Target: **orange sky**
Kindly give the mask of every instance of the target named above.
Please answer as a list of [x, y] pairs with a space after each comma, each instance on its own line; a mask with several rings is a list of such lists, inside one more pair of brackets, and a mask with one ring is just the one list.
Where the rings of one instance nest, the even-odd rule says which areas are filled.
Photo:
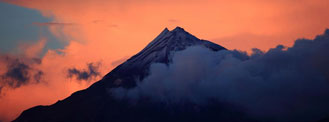
[[[51, 104], [70, 95], [74, 91], [85, 88], [97, 80], [96, 79], [82, 83], [66, 77], [65, 70], [70, 67], [85, 68], [87, 63], [94, 62], [101, 62], [102, 66], [100, 69], [101, 74], [103, 75], [110, 71], [113, 67], [139, 51], [161, 32], [166, 27], [172, 29], [177, 26], [180, 26], [197, 37], [215, 42], [229, 49], [236, 49], [245, 51], [249, 51], [253, 48], [258, 48], [262, 50], [266, 50], [279, 44], [291, 46], [296, 38], [312, 38], [316, 35], [322, 33], [325, 29], [329, 27], [329, 0], [323, 0], [226, 0], [228, 1], [220, 0], [7, 0], [6, 2], [28, 8], [39, 10], [46, 17], [53, 18], [55, 23], [62, 24], [62, 26], [53, 25], [48, 27], [52, 33], [57, 37], [63, 40], [69, 40], [68, 44], [64, 49], [56, 50], [49, 50], [42, 59], [42, 64], [35, 67], [45, 72], [43, 79], [48, 82], [41, 84], [34, 84], [25, 86], [15, 89], [5, 89], [6, 93], [0, 100], [0, 118], [4, 118], [9, 121], [19, 115], [22, 110], [41, 104], [44, 105]], [[47, 43], [46, 39], [40, 38], [40, 42], [28, 48], [25, 55], [30, 56], [36, 54], [42, 43]]]

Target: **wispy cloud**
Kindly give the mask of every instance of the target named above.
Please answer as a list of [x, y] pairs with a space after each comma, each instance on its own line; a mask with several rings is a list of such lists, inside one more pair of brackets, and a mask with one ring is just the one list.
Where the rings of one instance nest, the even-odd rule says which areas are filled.
[[71, 26], [76, 24], [73, 23], [68, 23], [54, 22], [35, 22], [31, 24], [34, 24], [32, 25], [41, 26]]

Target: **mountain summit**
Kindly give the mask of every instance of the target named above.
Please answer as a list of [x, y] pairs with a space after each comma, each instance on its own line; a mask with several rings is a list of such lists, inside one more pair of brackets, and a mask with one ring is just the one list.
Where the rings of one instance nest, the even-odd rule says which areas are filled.
[[[114, 97], [111, 91], [112, 88], [122, 87], [128, 89], [136, 87], [137, 81], [141, 81], [148, 75], [150, 66], [153, 63], [163, 63], [168, 65], [172, 60], [173, 54], [186, 48], [192, 46], [202, 46], [213, 51], [224, 50], [226, 49], [224, 47], [208, 41], [200, 39], [185, 31], [182, 27], [177, 27], [171, 31], [166, 28], [152, 41], [141, 51], [114, 69], [97, 82], [85, 90], [77, 91], [67, 98], [52, 105], [46, 106], [37, 106], [24, 111], [14, 122], [36, 122], [40, 121], [45, 122], [70, 121], [95, 121], [99, 122], [108, 121], [124, 122], [139, 121], [147, 122], [162, 121], [186, 121], [229, 120], [241, 120], [241, 115], [237, 112], [229, 110], [225, 107], [215, 104], [200, 106], [190, 103], [186, 103], [177, 105], [169, 106], [164, 103], [154, 103], [146, 98], [138, 101], [134, 104], [126, 100], [119, 100]], [[217, 114], [223, 112], [226, 114]]]
[[[187, 32], [181, 27], [177, 27], [171, 31], [166, 28], [152, 41], [141, 51], [116, 68], [111, 72], [104, 77], [104, 79], [110, 79], [116, 77], [118, 82], [109, 82], [110, 84], [109, 86], [120, 86], [128, 88], [133, 87], [136, 85], [135, 79], [141, 80], [148, 75], [149, 66], [153, 63], [163, 63], [167, 64], [171, 62], [172, 56], [175, 52], [183, 50], [191, 46], [197, 46], [195, 45], [203, 46], [210, 49], [214, 51], [225, 49], [225, 48], [209, 41], [199, 39], [191, 34]], [[111, 83], [116, 83], [112, 85]]]

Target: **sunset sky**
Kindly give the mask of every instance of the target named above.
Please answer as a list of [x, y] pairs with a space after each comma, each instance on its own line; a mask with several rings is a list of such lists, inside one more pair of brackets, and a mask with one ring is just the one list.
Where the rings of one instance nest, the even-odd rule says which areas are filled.
[[[253, 47], [265, 51], [278, 45], [291, 46], [297, 38], [307, 38], [312, 39], [317, 35], [323, 33], [325, 29], [329, 27], [329, 0], [202, 0], [0, 0], [0, 77], [0, 120], [7, 121], [14, 119], [24, 110], [37, 105], [48, 105], [65, 98], [75, 91], [86, 88], [124, 61], [141, 50], [165, 28], [172, 29], [179, 26], [199, 38], [214, 42], [227, 48], [250, 52]], [[14, 76], [10, 71], [19, 71], [23, 76]], [[81, 76], [82, 72], [88, 76]]]

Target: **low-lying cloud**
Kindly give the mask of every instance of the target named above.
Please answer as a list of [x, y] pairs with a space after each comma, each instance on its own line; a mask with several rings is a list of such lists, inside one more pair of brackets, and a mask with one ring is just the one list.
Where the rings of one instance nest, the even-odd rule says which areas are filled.
[[137, 87], [130, 89], [118, 88], [112, 89], [116, 97], [121, 98], [126, 98], [134, 100], [144, 97], [149, 97], [156, 101], [168, 103], [173, 103], [186, 101], [193, 102], [197, 104], [204, 104], [210, 99], [215, 99], [219, 101], [231, 103], [246, 108], [245, 112], [251, 116], [261, 120], [266, 119], [277, 121], [314, 121], [322, 119], [329, 116], [329, 47], [329, 29], [323, 35], [317, 36], [314, 40], [302, 39], [297, 40], [292, 48], [287, 48], [280, 45], [266, 52], [254, 49], [252, 55], [237, 51], [222, 51], [214, 52], [208, 49], [200, 47], [191, 47], [174, 55], [173, 60], [169, 65], [158, 63], [152, 64], [150, 68], [150, 75], [142, 81], [138, 83]]

